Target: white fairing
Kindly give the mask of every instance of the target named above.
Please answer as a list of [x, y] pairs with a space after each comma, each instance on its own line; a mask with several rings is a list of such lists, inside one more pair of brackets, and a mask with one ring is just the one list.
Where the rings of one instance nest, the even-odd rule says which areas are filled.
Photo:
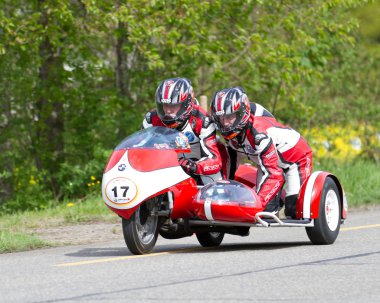
[[121, 209], [127, 209], [132, 208], [149, 197], [158, 192], [190, 178], [179, 165], [175, 167], [166, 168], [148, 172], [144, 172], [138, 171], [131, 167], [128, 160], [128, 150], [126, 152], [116, 165], [110, 170], [103, 175], [102, 186], [102, 194], [104, 202], [112, 208]]
[[303, 205], [303, 218], [305, 219], [310, 218], [310, 214], [311, 202], [313, 188], [316, 180], [319, 174], [323, 172], [321, 171], [317, 171], [313, 173], [312, 173], [307, 182], [304, 198]]

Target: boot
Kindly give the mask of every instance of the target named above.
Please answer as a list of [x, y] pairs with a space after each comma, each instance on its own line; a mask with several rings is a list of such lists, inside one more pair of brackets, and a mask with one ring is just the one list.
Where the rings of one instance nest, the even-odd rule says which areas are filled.
[[285, 215], [287, 218], [296, 219], [296, 206], [297, 196], [299, 195], [292, 195], [285, 198]]
[[274, 198], [274, 199], [268, 202], [264, 210], [264, 212], [278, 212], [279, 208], [279, 203], [278, 199]]
[[269, 201], [264, 210], [266, 212], [274, 212], [278, 213], [282, 207], [283, 205], [282, 201], [281, 200], [281, 191], [270, 201]]

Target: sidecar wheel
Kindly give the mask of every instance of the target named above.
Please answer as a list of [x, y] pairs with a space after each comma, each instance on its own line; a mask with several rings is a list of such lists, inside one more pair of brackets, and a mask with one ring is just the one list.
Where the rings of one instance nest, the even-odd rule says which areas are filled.
[[321, 245], [332, 244], [336, 239], [339, 233], [340, 228], [341, 208], [340, 197], [338, 189], [335, 183], [332, 179], [328, 177], [325, 181], [324, 184], [319, 207], [319, 216], [315, 219], [314, 223], [314, 227], [306, 227], [306, 231], [308, 236], [310, 240], [313, 244]]
[[217, 247], [221, 244], [224, 237], [224, 233], [220, 232], [199, 232], [195, 234], [200, 244], [204, 247]]
[[151, 199], [140, 205], [129, 219], [122, 218], [122, 225], [125, 242], [128, 248], [132, 253], [137, 255], [146, 254], [152, 251], [154, 247], [158, 237], [158, 232], [159, 230], [158, 225], [159, 219], [157, 215], [151, 215], [152, 211], [154, 210], [156, 206], [155, 199]]

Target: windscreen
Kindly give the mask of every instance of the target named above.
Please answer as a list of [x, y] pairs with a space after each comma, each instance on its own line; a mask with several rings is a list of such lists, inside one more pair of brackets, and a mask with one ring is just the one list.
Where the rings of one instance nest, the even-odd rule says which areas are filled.
[[166, 149], [181, 150], [186, 151], [190, 149], [190, 146], [187, 137], [182, 133], [176, 130], [165, 127], [158, 126], [156, 127], [152, 127], [141, 130], [124, 139], [114, 150], [127, 149]]

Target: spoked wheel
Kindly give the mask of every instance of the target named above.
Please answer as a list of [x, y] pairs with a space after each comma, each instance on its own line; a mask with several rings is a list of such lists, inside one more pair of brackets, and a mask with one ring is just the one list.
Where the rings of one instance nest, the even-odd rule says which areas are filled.
[[340, 227], [341, 212], [341, 208], [340, 197], [338, 189], [334, 181], [328, 176], [325, 181], [322, 193], [319, 209], [319, 214], [318, 218], [314, 222], [314, 227], [306, 227], [306, 231], [309, 238], [312, 243], [320, 245], [331, 244], [335, 241], [339, 233]]
[[224, 237], [224, 233], [220, 232], [199, 232], [195, 234], [200, 244], [204, 247], [217, 247], [221, 244]]
[[140, 255], [148, 253], [152, 251], [154, 247], [158, 237], [158, 224], [159, 220], [158, 216], [152, 214], [156, 209], [157, 205], [156, 203], [156, 199], [151, 199], [140, 205], [129, 219], [122, 219], [123, 234], [127, 246], [130, 251], [134, 254]]

